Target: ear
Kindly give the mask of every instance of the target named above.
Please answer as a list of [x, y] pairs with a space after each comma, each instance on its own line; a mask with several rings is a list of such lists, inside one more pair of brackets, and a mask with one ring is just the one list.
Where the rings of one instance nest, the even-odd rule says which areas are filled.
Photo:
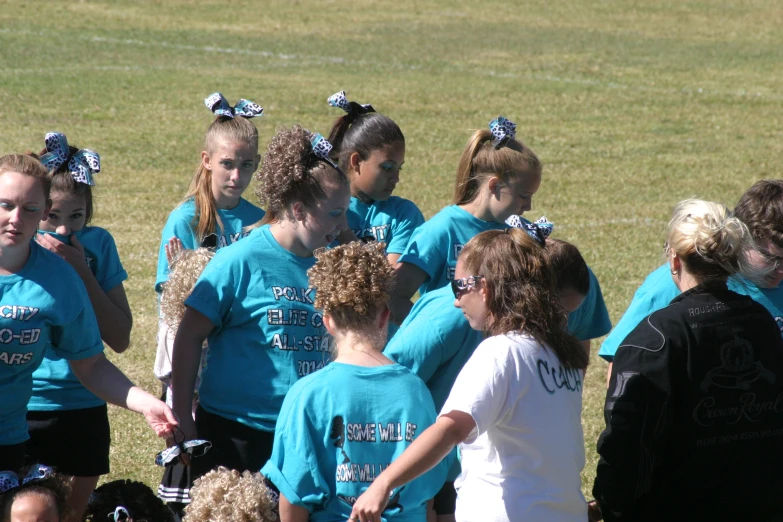
[[682, 264], [680, 258], [673, 252], [671, 252], [669, 258], [670, 269], [673, 274], [677, 274], [682, 272]]
[[306, 213], [304, 204], [300, 201], [292, 203], [291, 210], [295, 221], [300, 221], [304, 222], [306, 217]]
[[349, 160], [349, 164], [350, 170], [354, 171], [358, 173], [359, 173], [359, 165], [361, 161], [361, 157], [358, 152], [354, 152], [350, 155]]
[[202, 165], [206, 170], [210, 171], [212, 170], [210, 156], [208, 152], [206, 151], [202, 151], [201, 154], [201, 159]]
[[379, 312], [377, 318], [376, 325], [379, 329], [384, 330], [387, 328], [390, 318], [390, 314], [391, 314], [390, 310], [388, 306], [384, 306], [383, 310]]
[[257, 154], [255, 160], [255, 168], [254, 170], [258, 168], [258, 166], [260, 163], [261, 159], [261, 155], [259, 154]]
[[324, 312], [322, 319], [323, 319], [323, 323], [326, 328], [328, 333], [334, 338], [336, 332], [335, 329], [335, 325], [333, 319], [330, 314]]
[[487, 182], [487, 186], [490, 192], [494, 194], [498, 191], [501, 183], [501, 179], [496, 176], [492, 176]]

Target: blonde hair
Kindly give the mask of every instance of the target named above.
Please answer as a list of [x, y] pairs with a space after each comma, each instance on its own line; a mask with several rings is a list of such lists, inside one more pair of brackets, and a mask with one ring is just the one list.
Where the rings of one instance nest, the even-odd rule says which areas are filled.
[[[208, 235], [223, 228], [212, 190], [211, 171], [206, 169], [201, 161], [195, 172], [188, 189], [186, 196], [180, 204], [184, 204], [192, 199], [195, 206], [195, 215], [191, 224], [199, 243]], [[209, 126], [206, 133], [204, 145], [204, 150], [211, 156], [215, 151], [221, 141], [246, 143], [258, 147], [258, 130], [248, 119], [241, 117], [232, 118], [219, 115]]]
[[162, 318], [167, 325], [173, 329], [177, 328], [185, 312], [184, 302], [191, 294], [196, 282], [208, 263], [214, 255], [214, 251], [207, 248], [200, 248], [193, 250], [187, 249], [182, 251], [172, 262], [170, 266], [169, 279], [162, 286], [160, 309]]
[[353, 329], [362, 329], [371, 324], [380, 308], [387, 307], [394, 281], [394, 271], [386, 256], [385, 243], [372, 242], [366, 244], [357, 241], [330, 249], [319, 250], [315, 254], [317, 261], [308, 271], [310, 285], [316, 288], [315, 307], [330, 315], [338, 328]]
[[689, 272], [700, 281], [715, 279], [724, 280], [735, 274], [740, 274], [753, 281], [760, 281], [770, 270], [755, 267], [747, 261], [745, 253], [754, 248], [754, 241], [746, 225], [731, 213], [723, 204], [696, 199], [687, 199], [680, 202], [675, 206], [667, 230], [666, 250], [675, 253], [685, 265]]
[[487, 290], [486, 304], [492, 320], [486, 331], [491, 335], [501, 335], [511, 332], [524, 332], [551, 349], [565, 368], [585, 369], [589, 361], [589, 356], [576, 338], [570, 335], [565, 328], [567, 314], [560, 304], [556, 289], [556, 276], [549, 263], [549, 258], [543, 247], [521, 228], [509, 228], [504, 231], [496, 230], [482, 232], [471, 239], [461, 252], [458, 261], [470, 275], [483, 275]]
[[277, 502], [269, 488], [265, 484], [263, 474], [245, 471], [241, 474], [235, 470], [230, 470], [221, 466], [196, 480], [190, 491], [191, 503], [186, 507], [183, 522], [267, 522], [279, 520], [274, 511]]
[[492, 177], [497, 177], [507, 183], [513, 176], [542, 174], [542, 164], [534, 152], [516, 139], [511, 139], [504, 145], [497, 149], [492, 145], [493, 135], [489, 129], [481, 129], [474, 132], [467, 144], [458, 164], [453, 204], [463, 205], [471, 202], [476, 198], [482, 185]]

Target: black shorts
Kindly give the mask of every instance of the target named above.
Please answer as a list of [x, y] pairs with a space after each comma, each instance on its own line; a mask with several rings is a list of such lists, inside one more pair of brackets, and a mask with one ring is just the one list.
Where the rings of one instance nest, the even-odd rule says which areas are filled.
[[23, 466], [25, 461], [25, 449], [26, 443], [22, 443], [11, 445], [0, 445], [0, 471], [6, 470], [18, 473]]
[[446, 482], [440, 491], [439, 491], [434, 498], [434, 509], [437, 515], [454, 515], [455, 511], [457, 494], [454, 486], [454, 482]]
[[204, 475], [211, 470], [219, 466], [242, 471], [258, 472], [271, 456], [274, 439], [274, 432], [267, 432], [258, 430], [209, 412], [198, 406], [195, 419], [198, 437], [212, 443], [211, 449], [204, 455], [191, 460], [191, 479], [193, 480]]
[[62, 474], [83, 477], [101, 476], [110, 472], [109, 453], [111, 441], [107, 405], [74, 410], [40, 411], [28, 411], [27, 416], [30, 438], [26, 445], [26, 460], [27, 464], [40, 463], [53, 467]]

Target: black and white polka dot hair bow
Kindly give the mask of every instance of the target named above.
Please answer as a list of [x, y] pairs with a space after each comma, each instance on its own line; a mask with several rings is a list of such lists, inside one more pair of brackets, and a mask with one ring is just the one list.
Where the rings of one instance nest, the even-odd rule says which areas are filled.
[[327, 99], [327, 101], [330, 106], [340, 108], [350, 115], [354, 115], [363, 114], [375, 111], [371, 104], [360, 104], [348, 100], [345, 91], [341, 91], [334, 94]]
[[38, 464], [31, 467], [26, 476], [22, 479], [13, 471], [4, 471], [0, 472], [0, 494], [6, 493], [8, 491], [33, 481], [46, 479], [54, 476], [54, 472], [53, 469], [43, 465]]
[[331, 143], [319, 133], [315, 133], [311, 135], [311, 145], [313, 154], [319, 159], [327, 163], [337, 170], [341, 170], [331, 158], [330, 155], [332, 147]]
[[223, 116], [231, 118], [238, 116], [246, 118], [258, 117], [263, 115], [264, 110], [260, 105], [245, 99], [241, 99], [232, 107], [221, 93], [217, 92], [207, 97], [204, 101], [206, 106], [217, 116]]
[[91, 186], [95, 185], [93, 176], [101, 171], [100, 156], [95, 152], [88, 149], [81, 149], [72, 155], [70, 153], [70, 147], [64, 134], [57, 132], [46, 133], [45, 141], [46, 153], [41, 156], [40, 161], [49, 171], [55, 171], [67, 162], [67, 168], [74, 180]]
[[497, 117], [499, 118], [494, 119], [488, 124], [493, 137], [492, 143], [494, 148], [499, 149], [516, 136], [516, 124], [502, 116]]
[[554, 224], [552, 222], [548, 221], [546, 217], [542, 217], [532, 223], [529, 222], [520, 216], [518, 215], [512, 215], [506, 220], [506, 224], [512, 228], [521, 228], [532, 238], [543, 246], [545, 245], [547, 239], [551, 234], [554, 228]]

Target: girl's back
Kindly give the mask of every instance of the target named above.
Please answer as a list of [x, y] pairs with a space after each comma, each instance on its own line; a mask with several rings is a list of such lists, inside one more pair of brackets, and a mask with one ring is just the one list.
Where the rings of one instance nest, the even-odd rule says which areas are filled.
[[580, 474], [585, 462], [581, 415], [584, 371], [564, 368], [553, 352], [528, 336], [512, 333], [491, 337], [481, 343], [458, 377], [442, 411], [458, 410], [468, 412], [476, 422], [477, 428], [460, 447], [463, 472], [454, 484], [458, 488], [457, 511], [460, 520], [505, 521], [513, 520], [582, 521], [586, 518], [586, 504], [581, 492]]

